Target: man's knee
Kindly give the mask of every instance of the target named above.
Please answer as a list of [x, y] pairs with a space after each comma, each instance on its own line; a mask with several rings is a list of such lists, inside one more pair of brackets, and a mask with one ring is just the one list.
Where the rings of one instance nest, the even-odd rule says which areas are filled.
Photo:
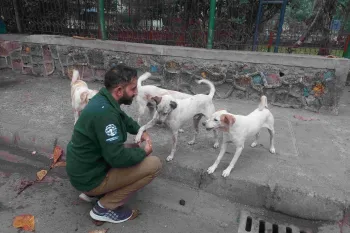
[[148, 155], [144, 160], [145, 165], [148, 171], [152, 174], [158, 173], [161, 169], [162, 168], [162, 164], [159, 158], [156, 156]]

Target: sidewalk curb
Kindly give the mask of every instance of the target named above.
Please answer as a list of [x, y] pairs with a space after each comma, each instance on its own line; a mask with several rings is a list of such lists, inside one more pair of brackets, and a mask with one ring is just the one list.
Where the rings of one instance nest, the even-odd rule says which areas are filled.
[[[164, 165], [160, 177], [189, 185], [193, 187], [201, 189], [206, 192], [225, 198], [233, 202], [237, 202], [255, 207], [260, 207], [292, 216], [312, 220], [321, 220], [338, 221], [344, 218], [349, 207], [349, 200], [345, 197], [336, 197], [322, 193], [311, 193], [306, 190], [302, 190], [290, 187], [285, 187], [279, 183], [271, 184], [265, 184], [242, 178], [233, 177], [229, 179], [222, 178], [220, 174], [208, 175], [204, 169], [195, 169], [181, 165], [175, 161], [170, 164], [165, 162], [165, 159], [161, 159]], [[71, 135], [63, 135], [30, 129], [15, 125], [0, 122], [0, 142], [17, 146], [26, 149], [36, 151], [48, 158], [50, 158], [56, 145], [59, 145], [64, 151], [63, 158], [65, 158], [65, 151]]]

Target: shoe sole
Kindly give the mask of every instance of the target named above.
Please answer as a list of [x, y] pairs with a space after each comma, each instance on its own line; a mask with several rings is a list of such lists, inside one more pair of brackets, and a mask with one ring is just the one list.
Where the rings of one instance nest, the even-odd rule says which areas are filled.
[[132, 217], [133, 214], [130, 215], [127, 219], [116, 221], [110, 219], [103, 216], [101, 216], [94, 214], [92, 210], [90, 212], [90, 217], [95, 220], [98, 221], [104, 222], [117, 223], [122, 223], [128, 220]]
[[81, 193], [79, 196], [80, 199], [84, 201], [92, 203], [90, 202], [94, 202], [98, 200], [97, 198], [91, 198], [86, 195], [87, 194]]

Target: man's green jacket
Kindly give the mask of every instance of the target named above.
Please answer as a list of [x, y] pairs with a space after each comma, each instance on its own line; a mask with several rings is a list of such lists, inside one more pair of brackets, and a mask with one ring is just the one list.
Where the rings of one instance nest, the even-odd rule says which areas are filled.
[[127, 139], [127, 133], [136, 135], [140, 127], [137, 122], [132, 119], [121, 110], [119, 105], [106, 88], [102, 88], [89, 102], [82, 112], [74, 127], [73, 135], [67, 146], [67, 164], [66, 169], [72, 185], [79, 191], [89, 191], [100, 185], [110, 168], [120, 168], [129, 167], [139, 163], [145, 158], [146, 154], [142, 148], [124, 148], [124, 143]]

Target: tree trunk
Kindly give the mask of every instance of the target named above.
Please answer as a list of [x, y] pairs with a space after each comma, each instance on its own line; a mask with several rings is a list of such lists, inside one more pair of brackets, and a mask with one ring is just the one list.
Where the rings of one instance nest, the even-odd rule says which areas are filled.
[[312, 22], [305, 32], [303, 34], [295, 44], [294, 42], [293, 48], [296, 48], [301, 46], [310, 34], [314, 28], [317, 24], [319, 19], [321, 18], [321, 14], [322, 10], [323, 7], [321, 6], [318, 10]]

